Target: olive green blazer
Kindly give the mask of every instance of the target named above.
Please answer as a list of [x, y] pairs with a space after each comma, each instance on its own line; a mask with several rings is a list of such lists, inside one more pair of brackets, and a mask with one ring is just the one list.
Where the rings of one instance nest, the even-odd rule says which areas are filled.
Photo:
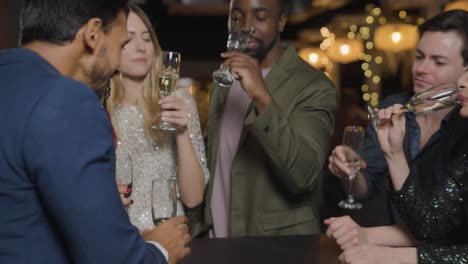
[[[264, 79], [269, 92], [273, 99], [270, 106], [261, 114], [257, 114], [254, 103], [252, 102], [246, 116], [237, 153], [232, 165], [232, 183], [230, 227], [230, 236], [246, 236], [316, 234], [320, 232], [318, 209], [318, 181], [326, 156], [333, 131], [336, 102], [336, 91], [329, 79], [320, 71], [313, 68], [297, 56], [296, 50], [292, 47], [288, 47]], [[208, 183], [205, 196], [204, 213], [205, 228], [211, 225], [211, 211], [210, 204], [218, 147], [219, 131], [228, 89], [215, 85], [212, 90], [210, 106], [210, 115], [207, 126], [207, 152], [208, 164], [212, 177]]]

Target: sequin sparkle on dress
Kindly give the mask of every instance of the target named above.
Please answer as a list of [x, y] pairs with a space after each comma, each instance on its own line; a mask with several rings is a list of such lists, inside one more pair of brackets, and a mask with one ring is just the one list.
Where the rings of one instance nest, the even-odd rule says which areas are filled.
[[[115, 112], [115, 122], [119, 132], [116, 151], [116, 162], [119, 162], [119, 158], [124, 152], [128, 153], [132, 156], [133, 176], [133, 187], [131, 197], [134, 202], [128, 209], [130, 220], [140, 230], [154, 228], [151, 212], [151, 186], [152, 180], [162, 178], [166, 179], [176, 176], [177, 166], [176, 147], [173, 132], [164, 132], [159, 142], [153, 142], [145, 136], [143, 129], [143, 118], [140, 112], [136, 106], [129, 106], [127, 107], [119, 107]], [[201, 132], [198, 113], [195, 100], [186, 89], [180, 89], [175, 92], [175, 95], [184, 100], [190, 110], [191, 116], [189, 122], [188, 129], [193, 146], [204, 173], [205, 183], [207, 182], [209, 175], [206, 164], [205, 149]], [[182, 204], [179, 199], [177, 215], [184, 215]]]

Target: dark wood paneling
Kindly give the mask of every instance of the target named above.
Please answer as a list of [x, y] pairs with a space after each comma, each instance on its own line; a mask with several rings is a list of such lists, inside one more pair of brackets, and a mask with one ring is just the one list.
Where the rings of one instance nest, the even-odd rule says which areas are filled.
[[12, 29], [13, 31], [12, 18], [13, 0], [0, 0], [0, 49], [13, 47], [12, 46]]

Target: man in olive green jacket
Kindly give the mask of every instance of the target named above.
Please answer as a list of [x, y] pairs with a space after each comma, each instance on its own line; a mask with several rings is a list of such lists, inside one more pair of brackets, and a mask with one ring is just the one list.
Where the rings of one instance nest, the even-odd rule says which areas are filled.
[[[205, 223], [213, 227], [210, 233], [212, 237], [311, 234], [319, 234], [318, 197], [318, 179], [325, 160], [333, 130], [336, 101], [335, 89], [326, 76], [320, 71], [313, 68], [298, 57], [295, 49], [291, 46], [285, 50], [281, 44], [279, 34], [283, 31], [287, 18], [284, 6], [289, 1], [277, 0], [231, 0], [228, 28], [238, 25], [251, 33], [251, 40], [247, 46], [245, 53], [231, 51], [221, 54], [225, 60], [222, 66], [227, 67], [238, 81], [232, 87], [227, 88], [216, 85], [212, 89], [210, 113], [207, 129], [207, 154], [211, 176], [206, 192], [204, 216]], [[240, 119], [238, 130], [233, 129], [232, 123]]]

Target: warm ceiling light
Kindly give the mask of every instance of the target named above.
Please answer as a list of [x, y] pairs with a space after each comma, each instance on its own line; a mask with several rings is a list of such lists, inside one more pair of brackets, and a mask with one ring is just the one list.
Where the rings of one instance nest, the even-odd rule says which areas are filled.
[[400, 42], [401, 38], [401, 33], [397, 31], [393, 32], [392, 31], [391, 38], [393, 43], [397, 43]]
[[347, 44], [341, 44], [343, 45], [339, 45], [341, 46], [339, 47], [341, 55], [344, 55], [345, 56], [349, 54], [350, 52], [350, 46]]
[[318, 54], [314, 52], [314, 53], [309, 54], [309, 61], [313, 63], [317, 63], [319, 59], [319, 58]]
[[468, 1], [464, 0], [459, 0], [461, 1], [456, 1], [449, 3], [448, 2], [445, 6], [445, 11], [457, 9], [459, 9], [463, 10], [468, 11]]
[[361, 40], [355, 39], [339, 38], [335, 40], [334, 45], [330, 47], [327, 51], [329, 58], [333, 61], [340, 63], [345, 64], [349, 63], [353, 61], [359, 60], [360, 56], [363, 52], [363, 45]]
[[322, 68], [328, 63], [328, 59], [325, 54], [321, 49], [313, 47], [307, 47], [309, 48], [304, 48], [299, 50], [299, 56], [305, 61], [316, 68]]
[[416, 47], [418, 40], [418, 36], [417, 27], [412, 25], [406, 24], [388, 24], [377, 27], [374, 36], [374, 46], [378, 49], [391, 52], [400, 52], [406, 50], [414, 49]]

